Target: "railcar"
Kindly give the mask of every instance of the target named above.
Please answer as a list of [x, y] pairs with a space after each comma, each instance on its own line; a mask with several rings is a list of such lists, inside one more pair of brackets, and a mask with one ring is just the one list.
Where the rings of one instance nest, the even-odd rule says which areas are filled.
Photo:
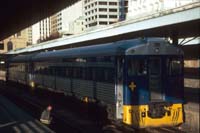
[[108, 119], [115, 121], [120, 121], [126, 125], [136, 128], [171, 126], [175, 126], [180, 125], [183, 121], [184, 114], [183, 107], [183, 54], [182, 50], [175, 46], [160, 38], [148, 38], [146, 39], [139, 39], [125, 40], [104, 44], [59, 50], [27, 55], [19, 55], [10, 59], [8, 67], [8, 80], [9, 80], [33, 86], [31, 87], [38, 86], [57, 92], [61, 92], [68, 96], [73, 95], [80, 99], [84, 99], [88, 102], [98, 101], [105, 105], [107, 109]]

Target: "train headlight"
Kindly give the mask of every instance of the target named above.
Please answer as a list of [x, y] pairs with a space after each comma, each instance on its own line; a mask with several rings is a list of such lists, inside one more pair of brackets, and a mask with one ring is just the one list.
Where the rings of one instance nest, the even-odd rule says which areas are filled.
[[0, 61], [0, 64], [5, 64], [5, 61]]
[[146, 117], [146, 112], [142, 112], [141, 115], [142, 117]]

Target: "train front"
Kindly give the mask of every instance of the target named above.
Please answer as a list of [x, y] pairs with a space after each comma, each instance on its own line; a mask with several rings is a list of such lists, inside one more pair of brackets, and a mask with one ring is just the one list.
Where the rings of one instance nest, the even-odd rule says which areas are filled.
[[183, 123], [183, 119], [184, 115], [183, 106], [184, 83], [183, 78], [183, 52], [178, 48], [172, 45], [165, 42], [155, 42], [153, 41], [146, 44], [131, 48], [126, 51], [125, 62], [124, 67], [125, 67], [124, 71], [125, 73], [124, 88], [123, 119], [123, 123], [131, 126], [137, 128], [156, 127], [177, 126]]

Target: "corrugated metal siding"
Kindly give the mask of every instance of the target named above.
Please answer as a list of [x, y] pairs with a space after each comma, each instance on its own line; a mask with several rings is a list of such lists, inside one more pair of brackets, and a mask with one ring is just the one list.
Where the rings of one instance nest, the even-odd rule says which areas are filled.
[[55, 87], [55, 77], [47, 75], [44, 75], [43, 78], [44, 82], [43, 82], [45, 87], [51, 88], [54, 89]]
[[21, 83], [25, 84], [26, 83], [25, 80], [25, 74], [26, 76], [25, 72], [16, 72], [15, 75], [15, 80]]
[[66, 78], [58, 77], [56, 77], [56, 89], [68, 92], [71, 92], [71, 88], [70, 79]]
[[15, 76], [14, 72], [11, 72], [10, 70], [9, 75], [9, 80], [15, 80]]
[[43, 77], [42, 79], [43, 76], [39, 74], [35, 74], [33, 81], [38, 84], [41, 85], [43, 84]]
[[115, 104], [115, 86], [114, 84], [106, 83], [97, 82], [96, 87], [96, 91], [97, 99], [102, 100], [100, 101], [105, 101], [105, 102], [113, 104], [114, 102]]
[[93, 85], [93, 81], [81, 80], [77, 79], [73, 79], [72, 84], [74, 94], [75, 93], [79, 95], [84, 97], [85, 96], [91, 97], [91, 98], [95, 97], [93, 95], [93, 90], [94, 86]]

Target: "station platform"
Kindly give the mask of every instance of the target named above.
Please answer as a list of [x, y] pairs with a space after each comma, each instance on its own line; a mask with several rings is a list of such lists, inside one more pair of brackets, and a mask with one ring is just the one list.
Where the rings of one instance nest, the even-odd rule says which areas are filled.
[[40, 123], [37, 119], [35, 119], [29, 115], [10, 101], [0, 94], [0, 133], [54, 133], [54, 131], [53, 131], [44, 125]]

